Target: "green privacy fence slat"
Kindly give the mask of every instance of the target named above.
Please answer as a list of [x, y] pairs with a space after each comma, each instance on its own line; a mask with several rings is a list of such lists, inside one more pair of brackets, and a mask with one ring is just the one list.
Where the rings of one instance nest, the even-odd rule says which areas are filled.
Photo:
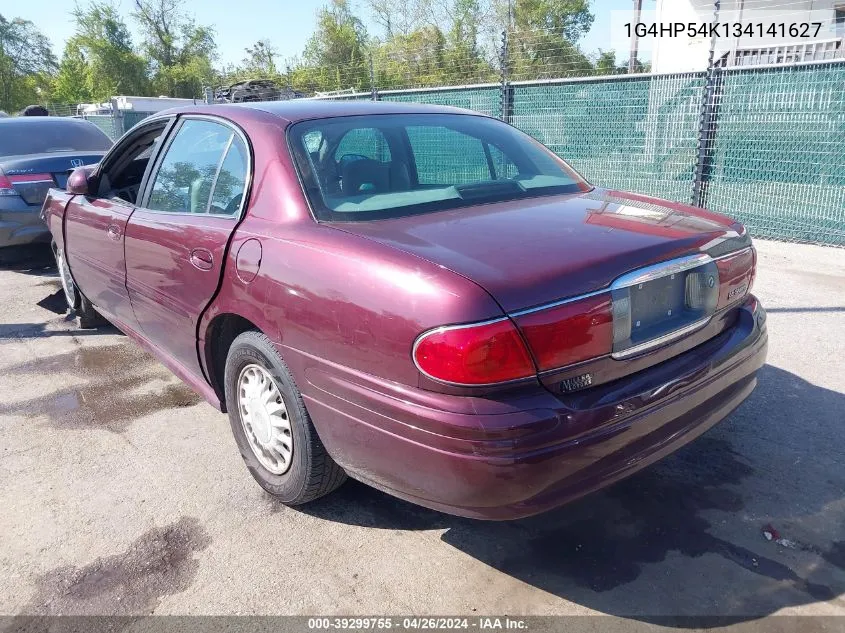
[[124, 111], [122, 114], [123, 120], [123, 128], [124, 132], [129, 130], [142, 120], [154, 113], [151, 112]]
[[747, 225], [753, 235], [781, 239], [817, 242], [845, 246], [845, 63], [817, 65], [747, 71], [733, 70], [724, 71], [715, 97], [718, 107], [712, 147], [708, 156], [709, 170], [706, 192], [706, 204], [709, 208], [735, 217]]
[[[743, 221], [754, 236], [845, 246], [845, 61], [827, 63], [782, 67], [719, 70], [711, 105], [712, 118], [707, 123], [710, 140], [704, 156], [705, 206]], [[703, 73], [641, 76], [513, 84], [512, 124], [546, 144], [597, 185], [639, 192], [685, 203], [691, 202], [698, 156], [700, 113], [707, 75]], [[452, 90], [419, 90], [379, 94], [381, 100], [431, 103], [472, 109], [493, 116], [501, 116], [500, 90], [498, 85]]]
[[[692, 200], [699, 155], [699, 137], [705, 138], [702, 188], [705, 206], [743, 221], [754, 236], [845, 246], [845, 60], [818, 64], [718, 70], [709, 105], [710, 118], [702, 135], [700, 116], [706, 85], [706, 73], [625, 76], [511, 84], [511, 123], [546, 144], [597, 185], [637, 192], [686, 203]], [[414, 102], [461, 107], [497, 117], [502, 115], [502, 90], [498, 84], [452, 88], [378, 92], [381, 101]], [[115, 139], [149, 114], [128, 111], [118, 117], [96, 115], [87, 117]], [[431, 153], [432, 168], [460, 170], [471, 168], [469, 155], [465, 164], [447, 165]], [[345, 100], [369, 100], [373, 96], [367, 92], [333, 97]], [[423, 150], [426, 138], [417, 139]]]
[[104, 132], [114, 141], [122, 135], [122, 130], [120, 127], [120, 120], [109, 114], [105, 115], [89, 115], [84, 118], [98, 127]]
[[684, 202], [690, 202], [697, 154], [700, 105], [705, 82], [704, 73], [681, 75], [654, 76], [514, 86], [512, 124], [541, 141], [579, 170], [589, 181], [602, 186], [638, 192]]
[[471, 87], [460, 89], [438, 90], [422, 90], [397, 93], [393, 92], [380, 92], [378, 98], [382, 101], [413, 102], [458, 107], [477, 111], [492, 116], [499, 116], [501, 107], [499, 86], [485, 86], [483, 87]]

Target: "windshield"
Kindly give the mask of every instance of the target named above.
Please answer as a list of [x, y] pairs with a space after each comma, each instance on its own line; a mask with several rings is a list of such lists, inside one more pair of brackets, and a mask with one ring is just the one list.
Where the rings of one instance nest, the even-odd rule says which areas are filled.
[[509, 125], [486, 117], [455, 114], [436, 114], [418, 115], [391, 114], [329, 118], [297, 123], [289, 131], [290, 144], [312, 208], [320, 220], [361, 221], [408, 215], [536, 196], [583, 192], [591, 188], [576, 172], [539, 143]]
[[30, 117], [4, 121], [0, 126], [0, 156], [10, 156], [36, 154], [66, 151], [101, 151], [109, 149], [113, 143], [108, 136], [93, 124], [74, 120], [58, 120], [46, 117]]

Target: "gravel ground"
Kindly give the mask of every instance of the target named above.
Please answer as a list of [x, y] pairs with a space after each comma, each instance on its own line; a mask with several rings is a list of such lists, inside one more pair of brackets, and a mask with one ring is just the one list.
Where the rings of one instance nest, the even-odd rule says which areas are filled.
[[166, 369], [113, 329], [81, 331], [63, 315], [60, 285], [53, 267], [33, 261], [0, 266], [0, 579], [0, 614], [407, 614], [610, 614], [633, 622], [674, 615], [727, 615], [750, 621], [776, 614], [845, 615], [845, 370], [845, 250], [760, 241], [759, 277], [754, 289], [769, 311], [770, 353], [756, 392], [725, 422], [672, 457], [606, 491], [540, 517], [509, 523], [485, 523], [450, 517], [407, 504], [352, 481], [328, 498], [301, 509], [284, 508], [265, 495], [249, 476], [236, 449], [227, 420], [183, 386]]

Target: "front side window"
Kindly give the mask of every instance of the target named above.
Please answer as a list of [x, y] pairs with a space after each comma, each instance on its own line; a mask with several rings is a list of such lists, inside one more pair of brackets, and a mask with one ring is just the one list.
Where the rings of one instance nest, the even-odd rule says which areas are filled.
[[320, 220], [362, 221], [409, 215], [544, 195], [585, 192], [591, 188], [577, 173], [543, 146], [521, 132], [497, 120], [479, 116], [453, 114], [384, 115], [337, 117], [299, 122], [288, 129], [289, 143], [311, 205]]
[[168, 148], [153, 179], [149, 199], [146, 205], [149, 209], [164, 212], [234, 215], [240, 206], [246, 175], [246, 149], [238, 136], [227, 126], [207, 120], [185, 119]]

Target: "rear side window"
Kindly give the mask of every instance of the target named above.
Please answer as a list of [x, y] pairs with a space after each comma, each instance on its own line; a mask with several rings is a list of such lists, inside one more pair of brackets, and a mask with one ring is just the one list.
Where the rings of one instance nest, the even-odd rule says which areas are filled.
[[238, 210], [245, 183], [247, 166], [246, 149], [240, 139], [229, 127], [212, 121], [187, 119], [182, 124], [168, 147], [153, 179], [150, 196], [146, 205], [149, 209], [163, 212], [232, 215]]
[[245, 187], [248, 163], [246, 147], [238, 136], [234, 136], [225, 156], [216, 179], [209, 212], [213, 214], [232, 215], [236, 214], [241, 205]]
[[111, 147], [112, 141], [105, 133], [93, 124], [72, 119], [65, 120], [49, 117], [28, 117], [0, 122], [0, 156], [26, 155], [67, 151], [104, 151]]

